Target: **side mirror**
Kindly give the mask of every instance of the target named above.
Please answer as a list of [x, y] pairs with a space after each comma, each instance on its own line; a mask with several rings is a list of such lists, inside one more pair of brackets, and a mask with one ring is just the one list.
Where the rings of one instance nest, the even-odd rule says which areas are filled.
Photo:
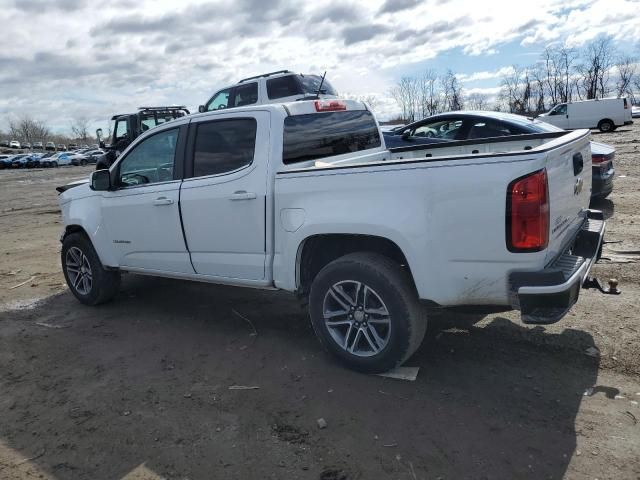
[[408, 140], [411, 136], [411, 131], [407, 129], [408, 130], [403, 131], [402, 134], [402, 139], [404, 140]]
[[199, 105], [198, 108], [199, 113], [204, 113], [206, 110], [204, 105]]
[[93, 171], [90, 178], [90, 188], [95, 191], [107, 191], [111, 188], [111, 184], [110, 171], [106, 169]]

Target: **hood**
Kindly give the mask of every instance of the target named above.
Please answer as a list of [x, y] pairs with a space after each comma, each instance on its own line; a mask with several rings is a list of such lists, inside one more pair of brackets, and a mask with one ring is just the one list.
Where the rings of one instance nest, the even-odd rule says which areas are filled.
[[85, 179], [74, 181], [63, 186], [56, 187], [56, 191], [57, 191], [61, 194], [69, 190], [70, 189], [84, 185], [89, 189], [88, 186], [89, 182], [89, 178], [88, 178], [86, 179]]

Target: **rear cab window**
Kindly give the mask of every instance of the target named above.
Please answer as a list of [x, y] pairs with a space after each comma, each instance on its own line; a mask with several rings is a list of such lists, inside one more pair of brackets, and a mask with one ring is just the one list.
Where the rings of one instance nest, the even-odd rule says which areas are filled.
[[322, 77], [317, 75], [306, 75], [301, 74], [297, 75], [288, 75], [266, 80], [268, 99], [275, 99], [300, 95], [313, 95], [317, 94], [319, 88], [321, 94], [328, 95], [337, 95], [336, 91], [326, 79], [322, 82]]
[[381, 146], [381, 141], [377, 125], [373, 116], [368, 110], [345, 111], [294, 115], [286, 117], [284, 123], [283, 154], [283, 164], [292, 164], [312, 160], [316, 160], [333, 156], [377, 148]]

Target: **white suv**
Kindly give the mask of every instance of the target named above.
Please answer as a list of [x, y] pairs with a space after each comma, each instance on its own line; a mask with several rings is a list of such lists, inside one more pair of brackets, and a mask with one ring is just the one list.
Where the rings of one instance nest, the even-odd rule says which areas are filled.
[[235, 85], [223, 88], [217, 92], [203, 105], [199, 105], [199, 112], [204, 112], [250, 105], [284, 103], [298, 100], [318, 94], [322, 98], [337, 98], [337, 93], [328, 81], [317, 75], [296, 74], [288, 70], [283, 70], [242, 79]]

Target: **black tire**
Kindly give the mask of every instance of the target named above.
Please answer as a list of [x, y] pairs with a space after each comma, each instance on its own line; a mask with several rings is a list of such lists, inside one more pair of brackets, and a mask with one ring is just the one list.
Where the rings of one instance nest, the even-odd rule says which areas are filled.
[[613, 131], [615, 129], [615, 125], [614, 124], [611, 120], [607, 119], [602, 119], [598, 124], [598, 129], [602, 132], [604, 133]]
[[83, 160], [80, 161], [80, 165], [82, 166], [86, 166], [87, 165], [87, 161], [83, 159]]
[[[397, 367], [407, 360], [420, 346], [426, 331], [426, 311], [419, 302], [417, 293], [408, 273], [387, 257], [374, 253], [360, 252], [343, 256], [326, 265], [318, 274], [312, 284], [309, 299], [309, 311], [314, 330], [321, 344], [343, 364], [352, 369], [367, 373], [381, 373]], [[388, 326], [376, 327], [376, 338], [371, 333], [372, 325], [367, 325], [368, 314], [363, 320], [351, 314], [344, 317], [346, 322], [344, 335], [345, 343], [355, 345], [361, 329], [366, 329], [370, 334], [361, 334], [359, 346], [364, 343], [365, 348], [374, 346], [370, 339], [375, 339], [376, 345], [382, 347], [377, 352], [372, 348], [365, 356], [350, 352], [344, 346], [340, 345], [335, 337], [341, 335], [336, 326], [331, 331], [325, 319], [325, 302], [332, 302], [335, 297], [335, 286], [348, 285], [352, 283], [366, 286], [364, 295], [373, 293], [387, 312]], [[360, 293], [356, 292], [351, 298], [355, 298], [356, 309], [363, 310], [358, 305]], [[365, 313], [367, 300], [363, 299]], [[353, 326], [358, 326], [354, 336]], [[373, 324], [373, 318], [368, 320]], [[377, 342], [382, 337], [383, 342]]]
[[58, 166], [58, 163], [55, 161], [51, 163], [51, 166], [55, 168], [59, 167]]
[[[64, 238], [61, 253], [61, 263], [66, 282], [70, 290], [79, 301], [86, 305], [98, 305], [109, 301], [117, 294], [120, 284], [120, 273], [116, 271], [106, 270], [101, 263], [97, 254], [92, 244], [88, 238], [84, 233], [76, 232], [68, 235]], [[75, 273], [69, 270], [72, 267], [68, 265], [67, 256], [73, 248], [75, 253], [79, 250], [84, 256], [90, 268], [91, 285], [87, 292], [82, 292], [74, 285]], [[84, 262], [79, 262], [84, 266]]]

